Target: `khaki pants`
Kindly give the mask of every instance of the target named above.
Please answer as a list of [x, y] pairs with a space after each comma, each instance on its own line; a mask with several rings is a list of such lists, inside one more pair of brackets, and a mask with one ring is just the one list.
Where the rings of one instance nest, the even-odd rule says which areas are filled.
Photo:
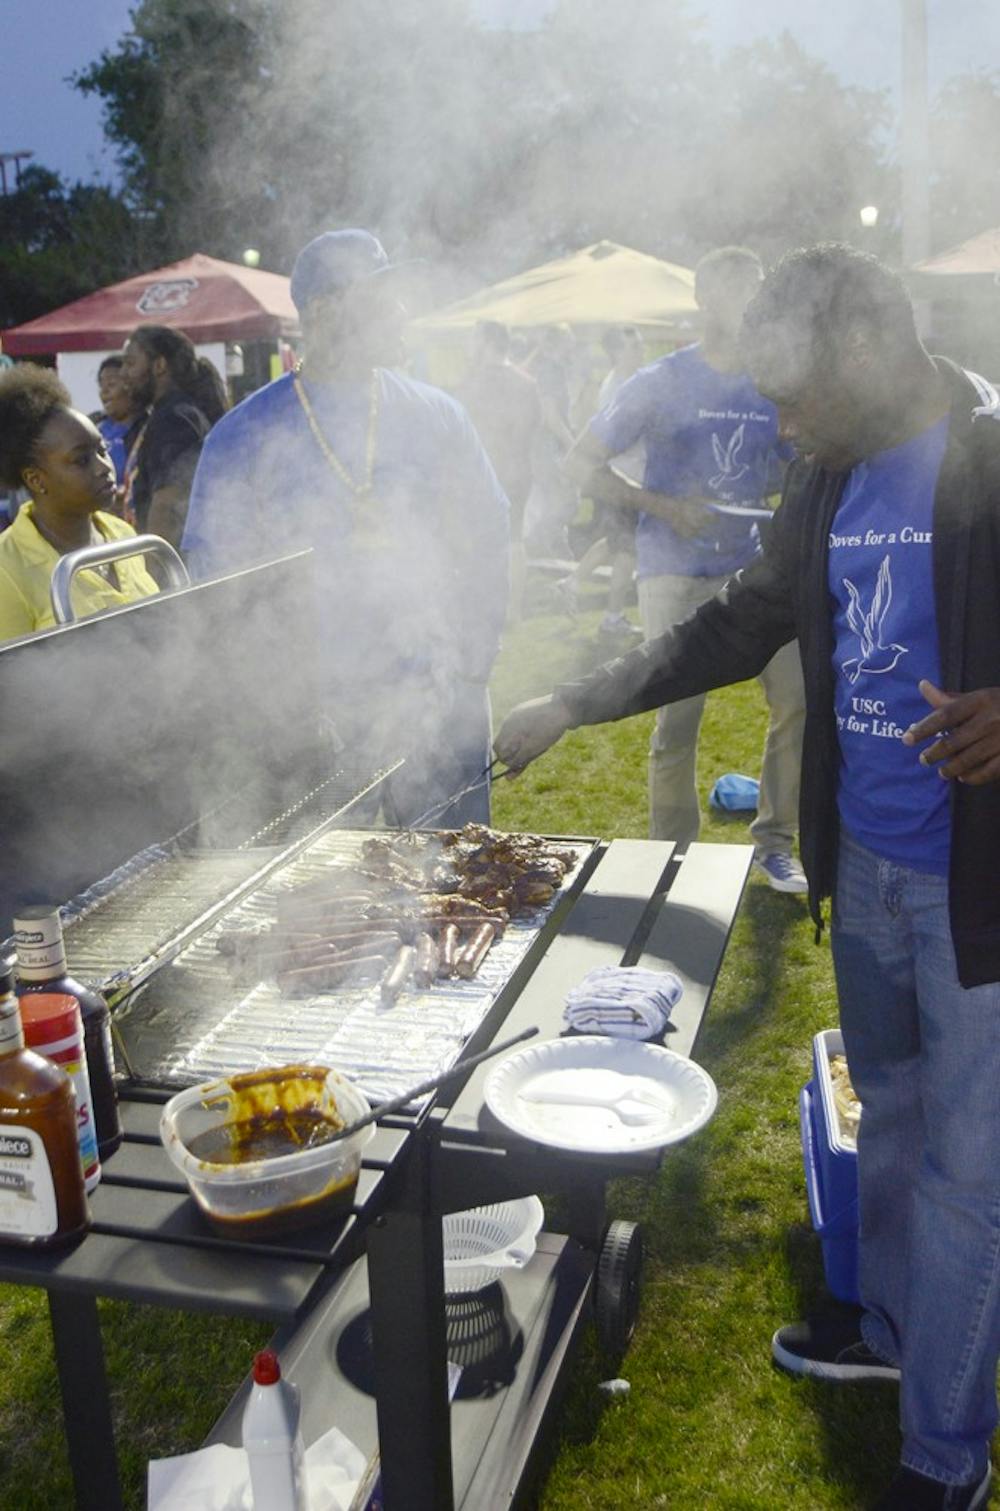
[[[749, 830], [759, 853], [790, 852], [797, 827], [804, 709], [804, 693], [797, 641], [782, 647], [758, 677], [771, 712], [761, 768], [758, 814]], [[674, 840], [681, 850], [699, 837], [700, 815], [696, 783], [697, 740], [705, 699], [703, 694], [659, 709], [649, 751], [650, 838]], [[721, 588], [727, 579], [664, 575], [639, 579], [638, 592], [640, 615], [646, 639], [654, 638], [692, 612]]]

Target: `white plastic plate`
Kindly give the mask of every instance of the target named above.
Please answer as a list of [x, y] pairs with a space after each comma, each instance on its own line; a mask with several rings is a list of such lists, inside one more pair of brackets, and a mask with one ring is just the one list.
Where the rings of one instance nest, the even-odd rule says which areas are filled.
[[586, 1153], [628, 1153], [666, 1146], [687, 1139], [711, 1119], [717, 1104], [717, 1090], [710, 1076], [693, 1061], [670, 1050], [644, 1042], [601, 1036], [572, 1036], [525, 1047], [496, 1063], [485, 1080], [484, 1095], [490, 1111], [508, 1128], [526, 1138], [551, 1147]]

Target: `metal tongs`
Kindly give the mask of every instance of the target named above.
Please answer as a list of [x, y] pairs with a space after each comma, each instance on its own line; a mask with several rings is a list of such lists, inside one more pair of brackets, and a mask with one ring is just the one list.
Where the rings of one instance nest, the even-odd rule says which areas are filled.
[[443, 813], [450, 807], [484, 786], [489, 786], [493, 780], [508, 774], [508, 770], [498, 757], [494, 757], [475, 780], [437, 804], [433, 805], [406, 827], [414, 829], [423, 827]]

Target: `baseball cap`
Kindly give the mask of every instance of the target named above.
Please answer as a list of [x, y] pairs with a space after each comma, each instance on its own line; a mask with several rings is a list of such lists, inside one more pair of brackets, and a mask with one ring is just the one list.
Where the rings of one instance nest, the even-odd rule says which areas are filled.
[[391, 264], [379, 239], [366, 230], [352, 228], [325, 232], [310, 241], [299, 253], [292, 270], [290, 282], [291, 299], [300, 313], [316, 298], [339, 293], [357, 282], [390, 270], [399, 264]]

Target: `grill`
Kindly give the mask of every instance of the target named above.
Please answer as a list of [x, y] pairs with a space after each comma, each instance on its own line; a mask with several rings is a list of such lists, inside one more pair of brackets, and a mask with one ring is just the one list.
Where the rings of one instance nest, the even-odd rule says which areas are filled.
[[274, 921], [276, 891], [307, 880], [331, 861], [356, 857], [375, 804], [362, 802], [400, 763], [375, 771], [349, 763], [319, 712], [318, 678], [302, 652], [316, 641], [302, 607], [311, 601], [309, 553], [155, 598], [0, 649], [0, 698], [12, 736], [0, 750], [0, 820], [7, 844], [0, 856], [0, 924], [11, 916], [13, 902], [71, 900], [63, 908], [69, 970], [108, 995], [121, 1059], [133, 1083], [169, 1090], [210, 1077], [302, 1059], [333, 1063], [380, 1101], [450, 1066], [502, 997], [592, 863], [593, 843], [573, 844], [574, 867], [551, 905], [514, 919], [472, 980], [442, 980], [426, 990], [407, 989], [391, 1008], [381, 1006], [377, 985], [284, 999], [273, 980], [238, 985], [215, 945], [221, 931]]
[[[444, 979], [423, 990], [410, 985], [390, 1007], [382, 1005], [377, 982], [287, 999], [272, 980], [234, 981], [230, 962], [216, 948], [221, 932], [273, 923], [278, 891], [311, 880], [332, 862], [354, 862], [371, 831], [323, 827], [322, 833], [277, 854], [253, 850], [226, 855], [154, 863], [133, 883], [126, 883], [66, 932], [70, 967], [81, 974], [86, 949], [103, 964], [111, 957], [110, 942], [125, 946], [134, 921], [157, 924], [172, 901], [167, 887], [182, 887], [192, 873], [202, 888], [216, 882], [230, 888], [135, 971], [111, 984], [117, 992], [116, 1026], [132, 1077], [147, 1084], [171, 1088], [268, 1065], [304, 1061], [332, 1064], [350, 1076], [375, 1100], [387, 1098], [453, 1064], [530, 953], [548, 933], [561, 902], [571, 895], [588, 868], [592, 843], [552, 844], [574, 862], [560, 893], [549, 904], [513, 919], [472, 980]], [[239, 867], [255, 868], [233, 885]]]

